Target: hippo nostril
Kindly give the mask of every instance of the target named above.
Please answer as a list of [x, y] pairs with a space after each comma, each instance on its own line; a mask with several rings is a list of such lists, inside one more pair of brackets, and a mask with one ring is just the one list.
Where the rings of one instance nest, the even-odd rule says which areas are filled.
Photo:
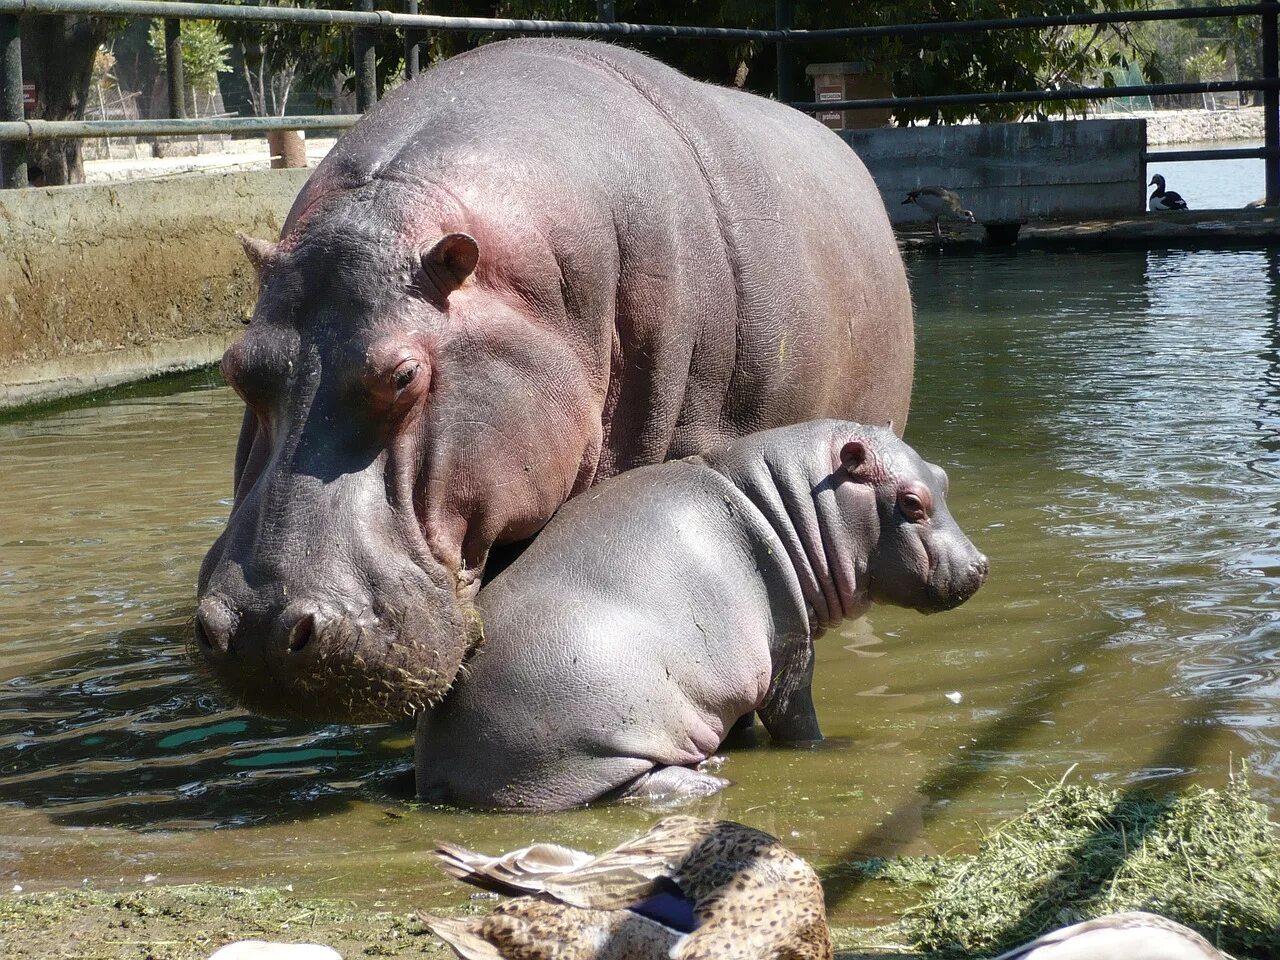
[[225, 656], [230, 648], [231, 627], [228, 617], [222, 614], [221, 608], [213, 608], [202, 605], [196, 612], [194, 631], [197, 644], [207, 654], [215, 656]]
[[304, 649], [313, 637], [315, 630], [315, 619], [313, 614], [305, 614], [299, 619], [290, 632], [287, 643], [287, 647], [290, 652], [298, 652]]
[[980, 580], [985, 580], [989, 572], [989, 562], [986, 556], [980, 554], [976, 560], [971, 565], [971, 570], [973, 575]]

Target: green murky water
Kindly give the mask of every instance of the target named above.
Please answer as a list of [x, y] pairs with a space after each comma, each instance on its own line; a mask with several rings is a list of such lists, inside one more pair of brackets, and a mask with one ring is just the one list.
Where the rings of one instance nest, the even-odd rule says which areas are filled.
[[[971, 844], [982, 829], [1019, 808], [1033, 782], [1072, 774], [1117, 785], [1221, 783], [1232, 760], [1249, 759], [1260, 797], [1280, 800], [1280, 252], [926, 255], [909, 263], [919, 312], [918, 386], [908, 439], [951, 472], [953, 513], [994, 562], [990, 583], [964, 608], [932, 617], [888, 609], [821, 641], [817, 691], [828, 742], [817, 749], [747, 748], [730, 753], [724, 770], [738, 785], [693, 809], [747, 821], [776, 833], [821, 864], [854, 855], [938, 851]], [[486, 815], [411, 807], [409, 729], [310, 727], [245, 716], [191, 671], [183, 651], [198, 561], [225, 518], [239, 401], [211, 375], [0, 426], [0, 881], [33, 890], [84, 882], [105, 886], [159, 882], [292, 883], [297, 892], [417, 906], [462, 898], [421, 855], [435, 837], [495, 849], [546, 837], [597, 848], [640, 830], [661, 814], [622, 805], [550, 816]], [[865, 912], [861, 891], [837, 878], [830, 887], [838, 918]]]

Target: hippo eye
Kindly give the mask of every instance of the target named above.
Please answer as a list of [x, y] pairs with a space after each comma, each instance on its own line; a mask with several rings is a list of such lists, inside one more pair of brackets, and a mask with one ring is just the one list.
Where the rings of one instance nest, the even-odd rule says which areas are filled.
[[930, 505], [926, 498], [915, 492], [908, 490], [899, 492], [898, 504], [901, 511], [910, 522], [916, 522], [927, 519]]
[[416, 378], [420, 369], [420, 364], [414, 360], [409, 360], [400, 364], [392, 374], [392, 381], [397, 392], [404, 391]]

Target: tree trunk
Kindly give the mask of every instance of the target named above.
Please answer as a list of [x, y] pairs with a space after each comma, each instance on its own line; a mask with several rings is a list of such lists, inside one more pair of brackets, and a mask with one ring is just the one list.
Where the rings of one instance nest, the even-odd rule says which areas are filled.
[[[32, 117], [56, 121], [83, 119], [92, 78], [95, 53], [110, 33], [112, 24], [110, 20], [78, 16], [23, 16], [21, 20], [21, 32], [24, 80], [35, 83], [37, 90], [37, 103]], [[40, 167], [49, 186], [84, 182], [84, 174], [81, 140], [35, 141], [29, 145], [29, 164]]]
[[307, 164], [304, 139], [300, 131], [291, 130], [269, 131], [266, 136], [271, 156], [270, 164], [273, 169], [286, 168], [305, 168]]

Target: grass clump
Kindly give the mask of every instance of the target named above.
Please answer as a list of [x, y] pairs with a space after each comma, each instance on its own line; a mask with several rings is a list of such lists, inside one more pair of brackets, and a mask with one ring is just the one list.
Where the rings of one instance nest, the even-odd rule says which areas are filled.
[[1059, 784], [1048, 788], [1022, 814], [989, 834], [973, 857], [887, 861], [868, 866], [874, 875], [894, 882], [920, 885], [925, 890], [921, 902], [905, 910], [898, 929], [922, 950], [980, 955], [1001, 952], [1057, 927], [1125, 910], [1143, 910], [1169, 917], [1196, 930], [1223, 949], [1245, 956], [1280, 957], [1280, 841], [1263, 805], [1250, 799], [1247, 778], [1242, 772], [1222, 791], [1194, 787], [1180, 797], [1108, 790], [1095, 785]]

